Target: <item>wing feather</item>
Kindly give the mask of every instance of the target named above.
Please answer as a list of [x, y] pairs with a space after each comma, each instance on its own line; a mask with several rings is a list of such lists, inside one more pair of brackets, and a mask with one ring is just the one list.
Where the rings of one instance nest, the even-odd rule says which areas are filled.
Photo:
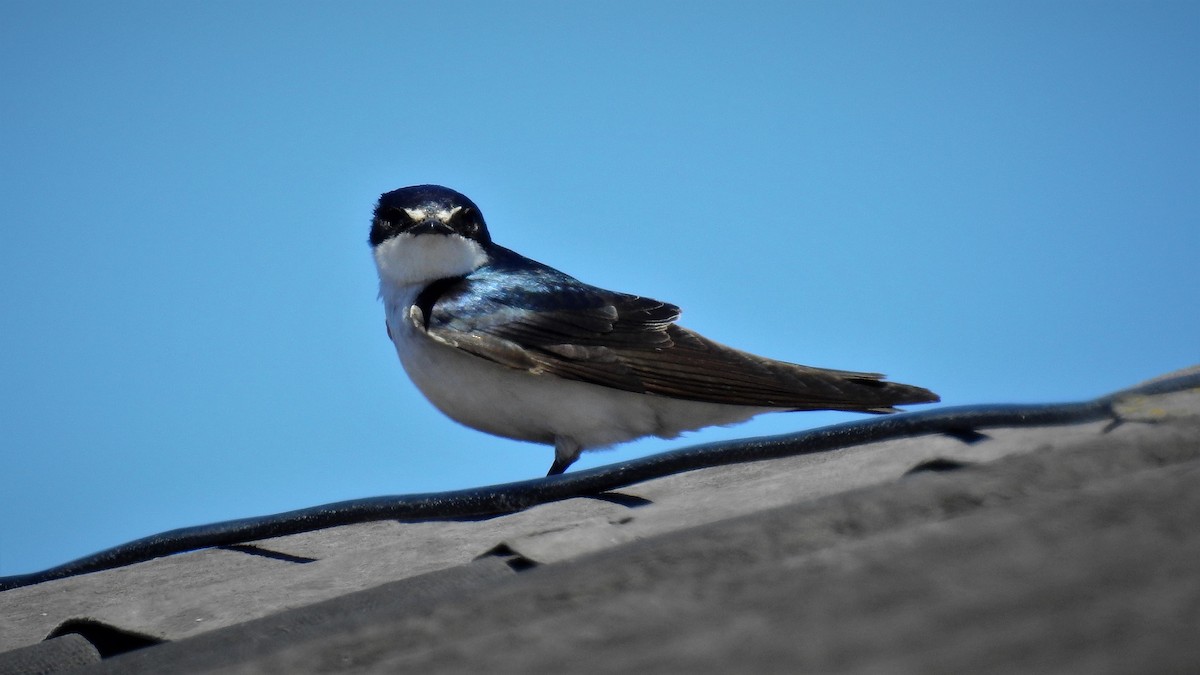
[[935, 401], [937, 396], [922, 388], [882, 381], [882, 374], [822, 369], [772, 360], [727, 347], [675, 324], [680, 312], [676, 306], [649, 298], [613, 292], [583, 284], [564, 274], [506, 251], [512, 257], [500, 256], [493, 264], [445, 285], [414, 308], [414, 323], [428, 332], [431, 338], [505, 366], [635, 392], [726, 404], [789, 409], [831, 409], [886, 412], [895, 404]]

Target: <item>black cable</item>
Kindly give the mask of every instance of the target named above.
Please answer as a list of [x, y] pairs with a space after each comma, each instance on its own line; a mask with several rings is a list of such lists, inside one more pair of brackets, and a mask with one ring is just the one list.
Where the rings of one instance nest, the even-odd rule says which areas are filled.
[[1119, 422], [1112, 404], [1128, 396], [1151, 395], [1200, 387], [1200, 373], [1188, 373], [1080, 403], [961, 406], [919, 411], [843, 423], [790, 434], [700, 445], [582, 471], [492, 486], [439, 493], [376, 497], [344, 501], [277, 514], [176, 529], [142, 538], [34, 573], [0, 577], [0, 591], [113, 568], [201, 548], [230, 545], [344, 525], [387, 519], [414, 521], [494, 516], [520, 511], [536, 505], [571, 498], [592, 496], [648, 480], [701, 468], [816, 453], [898, 438], [941, 433], [962, 437], [976, 433], [978, 429], [1079, 424], [1108, 419]]

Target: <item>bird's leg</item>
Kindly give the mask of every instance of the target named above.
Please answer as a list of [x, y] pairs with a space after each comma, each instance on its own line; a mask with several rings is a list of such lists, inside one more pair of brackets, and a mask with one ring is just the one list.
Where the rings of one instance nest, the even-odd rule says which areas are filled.
[[555, 436], [555, 459], [547, 474], [549, 476], [561, 474], [572, 464], [577, 460], [582, 451], [582, 447], [578, 442], [571, 438], [566, 436]]

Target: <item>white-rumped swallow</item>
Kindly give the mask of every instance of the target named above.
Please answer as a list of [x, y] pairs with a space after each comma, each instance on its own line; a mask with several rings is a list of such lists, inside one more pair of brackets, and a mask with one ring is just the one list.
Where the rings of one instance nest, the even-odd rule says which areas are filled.
[[881, 374], [822, 369], [769, 359], [721, 345], [676, 324], [681, 310], [666, 302], [597, 288], [494, 243], [478, 207], [464, 195], [439, 185], [405, 187], [380, 196], [369, 237], [378, 274], [389, 336], [408, 375], [427, 399], [447, 416], [471, 428], [508, 438], [554, 445], [555, 457], [548, 475], [562, 473], [585, 450], [597, 449], [649, 435], [667, 438], [707, 426], [736, 424], [767, 411], [831, 410], [891, 413], [896, 405], [939, 401], [928, 389], [884, 381]]

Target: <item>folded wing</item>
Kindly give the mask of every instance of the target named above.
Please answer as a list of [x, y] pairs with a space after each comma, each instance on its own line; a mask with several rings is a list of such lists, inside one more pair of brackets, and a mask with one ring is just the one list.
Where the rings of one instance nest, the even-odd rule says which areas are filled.
[[505, 366], [633, 392], [736, 405], [800, 410], [827, 409], [894, 413], [894, 405], [935, 401], [939, 398], [927, 389], [883, 381], [881, 374], [823, 369], [776, 361], [724, 346], [674, 323], [681, 314], [676, 306], [649, 298], [613, 292], [580, 283], [558, 271], [529, 261], [509, 267], [501, 259], [495, 268], [484, 267], [469, 276], [436, 284], [419, 298], [410, 318], [435, 340]]

